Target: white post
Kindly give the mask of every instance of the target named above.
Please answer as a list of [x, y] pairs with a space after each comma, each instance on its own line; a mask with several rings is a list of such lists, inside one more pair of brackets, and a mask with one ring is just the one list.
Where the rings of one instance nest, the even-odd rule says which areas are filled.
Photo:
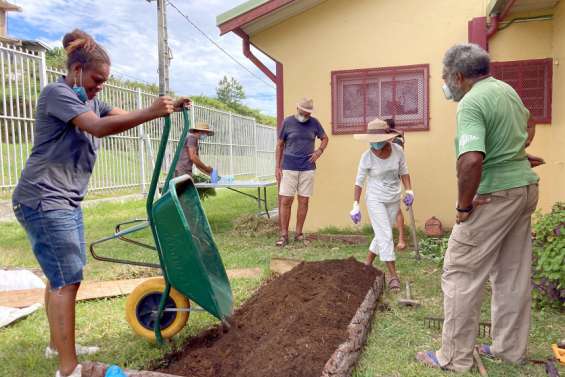
[[254, 131], [254, 140], [255, 160], [255, 171], [256, 175], [255, 176], [255, 180], [257, 180], [259, 176], [258, 156], [258, 142], [257, 137], [258, 125], [255, 118], [253, 119]]
[[275, 170], [276, 168], [276, 151], [278, 140], [278, 129], [275, 127], [273, 134], [275, 150], [274, 148], [273, 159], [272, 158], [273, 163], [273, 167], [272, 165], [273, 171], [273, 176], [277, 175], [276, 174]]
[[229, 130], [230, 150], [230, 175], [235, 179], [234, 175], [233, 156], [233, 116], [231, 112], [229, 114]]
[[[137, 127], [138, 129], [138, 133], [140, 160], [140, 168], [141, 190], [142, 194], [146, 193], [146, 181], [145, 164], [146, 166], [145, 157], [145, 141], [144, 124], [142, 124]], [[137, 91], [137, 97], [136, 101], [137, 109], [142, 109], [142, 102], [141, 89], [137, 87], [136, 93]]]
[[48, 84], [47, 71], [46, 60], [46, 56], [44, 51], [40, 51], [39, 56], [40, 56], [39, 71], [40, 89], [42, 89]]

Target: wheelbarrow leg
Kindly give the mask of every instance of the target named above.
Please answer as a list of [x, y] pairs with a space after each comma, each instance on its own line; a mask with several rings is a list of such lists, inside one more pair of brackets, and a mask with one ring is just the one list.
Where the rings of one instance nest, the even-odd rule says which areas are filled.
[[160, 302], [156, 320], [154, 329], [157, 343], [161, 346], [163, 343], [163, 338], [162, 338], [160, 322], [163, 314], [166, 303], [169, 297], [171, 286], [169, 282], [165, 280], [165, 288], [162, 294]]
[[265, 187], [263, 187], [263, 196], [264, 194], [263, 200], [264, 198], [265, 211], [268, 219], [270, 219], [270, 215], [268, 207], [267, 198], [267, 188]]

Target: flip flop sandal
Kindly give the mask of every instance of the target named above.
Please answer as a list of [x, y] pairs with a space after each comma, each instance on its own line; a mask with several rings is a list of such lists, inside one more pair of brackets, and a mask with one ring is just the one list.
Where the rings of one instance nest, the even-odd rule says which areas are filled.
[[491, 346], [487, 344], [484, 344], [477, 346], [477, 348], [479, 355], [483, 356], [490, 359], [496, 359], [496, 356], [492, 353], [491, 348]]
[[303, 233], [299, 233], [301, 234], [297, 234], [294, 238], [294, 241], [297, 242], [301, 242], [306, 246], [310, 243], [305, 237]]
[[400, 281], [398, 277], [391, 277], [387, 282], [388, 288], [390, 292], [395, 293], [399, 293], [401, 288]]
[[436, 355], [435, 351], [426, 351], [424, 352], [417, 352], [416, 355], [416, 361], [425, 365], [426, 366], [430, 368], [443, 370], [446, 371], [450, 370], [440, 365]]
[[288, 243], [288, 236], [280, 236], [280, 237], [276, 242], [276, 246], [283, 247], [287, 245]]

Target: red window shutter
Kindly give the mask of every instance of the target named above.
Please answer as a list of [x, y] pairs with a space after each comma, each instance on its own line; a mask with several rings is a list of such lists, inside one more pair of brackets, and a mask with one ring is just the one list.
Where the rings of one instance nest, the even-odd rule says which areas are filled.
[[408, 66], [379, 68], [342, 71], [335, 71], [331, 72], [332, 82], [332, 130], [334, 134], [347, 134], [365, 132], [367, 123], [377, 117], [382, 119], [393, 118], [398, 128], [404, 130], [429, 130], [429, 100], [428, 96], [429, 84], [429, 65], [414, 65]]
[[535, 123], [551, 123], [552, 82], [552, 59], [537, 59], [535, 60], [512, 61], [506, 62], [495, 62], [491, 63], [491, 72], [494, 77], [498, 79], [506, 82], [514, 88], [521, 98], [524, 104], [530, 112]]

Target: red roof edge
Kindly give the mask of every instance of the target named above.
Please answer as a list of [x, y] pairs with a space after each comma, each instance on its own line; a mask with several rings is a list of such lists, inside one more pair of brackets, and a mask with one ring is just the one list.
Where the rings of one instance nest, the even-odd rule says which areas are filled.
[[267, 2], [220, 25], [218, 26], [220, 30], [220, 35], [230, 32], [243, 27], [249, 23], [257, 19], [275, 11], [284, 6], [291, 3], [296, 0], [271, 0]]

